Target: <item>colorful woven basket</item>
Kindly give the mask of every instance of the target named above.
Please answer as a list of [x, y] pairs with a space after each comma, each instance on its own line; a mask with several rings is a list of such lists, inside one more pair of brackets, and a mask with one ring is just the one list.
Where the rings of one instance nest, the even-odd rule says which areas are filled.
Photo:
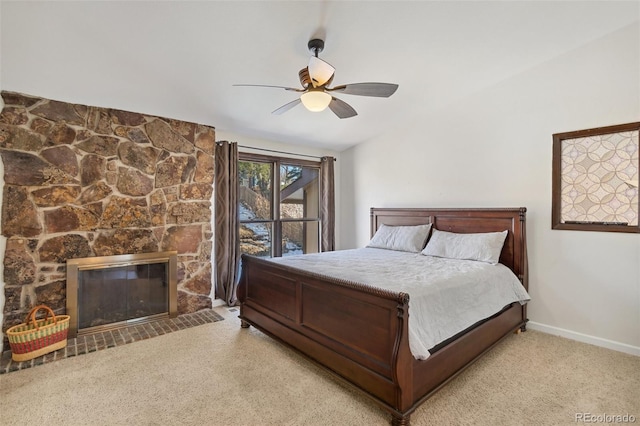
[[[12, 359], [17, 362], [29, 360], [56, 350], [63, 348], [67, 345], [67, 338], [70, 316], [68, 315], [60, 315], [56, 316], [52, 310], [45, 305], [38, 305], [32, 309], [26, 317], [25, 322], [11, 327], [7, 330], [7, 334], [12, 353]], [[36, 320], [38, 311], [43, 309], [47, 311], [44, 319]]]

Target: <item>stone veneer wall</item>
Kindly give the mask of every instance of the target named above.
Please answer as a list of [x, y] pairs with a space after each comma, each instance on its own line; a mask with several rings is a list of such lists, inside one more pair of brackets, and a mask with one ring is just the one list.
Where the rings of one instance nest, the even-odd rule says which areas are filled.
[[42, 302], [59, 314], [66, 310], [66, 260], [71, 258], [178, 250], [178, 313], [187, 313], [211, 307], [211, 204], [215, 131], [213, 127], [125, 111], [67, 103], [3, 91], [4, 108], [0, 114], [0, 154], [5, 167], [1, 231], [7, 239], [4, 260], [4, 318], [2, 331], [24, 320], [30, 308]]

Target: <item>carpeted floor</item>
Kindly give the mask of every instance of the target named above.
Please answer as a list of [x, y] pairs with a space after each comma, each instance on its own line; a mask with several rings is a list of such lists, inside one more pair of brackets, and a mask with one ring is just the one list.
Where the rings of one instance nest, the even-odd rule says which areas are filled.
[[[361, 394], [340, 383], [311, 363], [253, 328], [241, 330], [236, 309], [215, 308], [226, 320], [192, 328], [119, 347], [92, 353], [0, 376], [0, 424], [13, 425], [52, 424], [91, 425], [389, 425], [390, 416]], [[631, 415], [640, 423], [640, 358], [534, 331], [511, 335], [486, 355], [418, 408], [411, 418], [412, 425], [576, 425], [576, 416]]]

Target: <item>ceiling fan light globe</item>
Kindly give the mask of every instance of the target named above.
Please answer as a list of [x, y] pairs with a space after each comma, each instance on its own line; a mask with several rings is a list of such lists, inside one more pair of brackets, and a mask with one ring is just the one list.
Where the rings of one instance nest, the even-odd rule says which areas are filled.
[[331, 95], [325, 92], [321, 91], [308, 91], [310, 92], [303, 93], [300, 98], [304, 106], [310, 111], [314, 112], [318, 112], [322, 111], [326, 109], [330, 103], [332, 99]]

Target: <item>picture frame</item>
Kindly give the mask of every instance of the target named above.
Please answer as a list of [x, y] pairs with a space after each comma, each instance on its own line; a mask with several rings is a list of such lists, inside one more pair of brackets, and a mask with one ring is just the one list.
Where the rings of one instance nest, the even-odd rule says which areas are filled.
[[611, 232], [640, 233], [638, 185], [640, 122], [553, 134], [552, 193], [552, 229]]

